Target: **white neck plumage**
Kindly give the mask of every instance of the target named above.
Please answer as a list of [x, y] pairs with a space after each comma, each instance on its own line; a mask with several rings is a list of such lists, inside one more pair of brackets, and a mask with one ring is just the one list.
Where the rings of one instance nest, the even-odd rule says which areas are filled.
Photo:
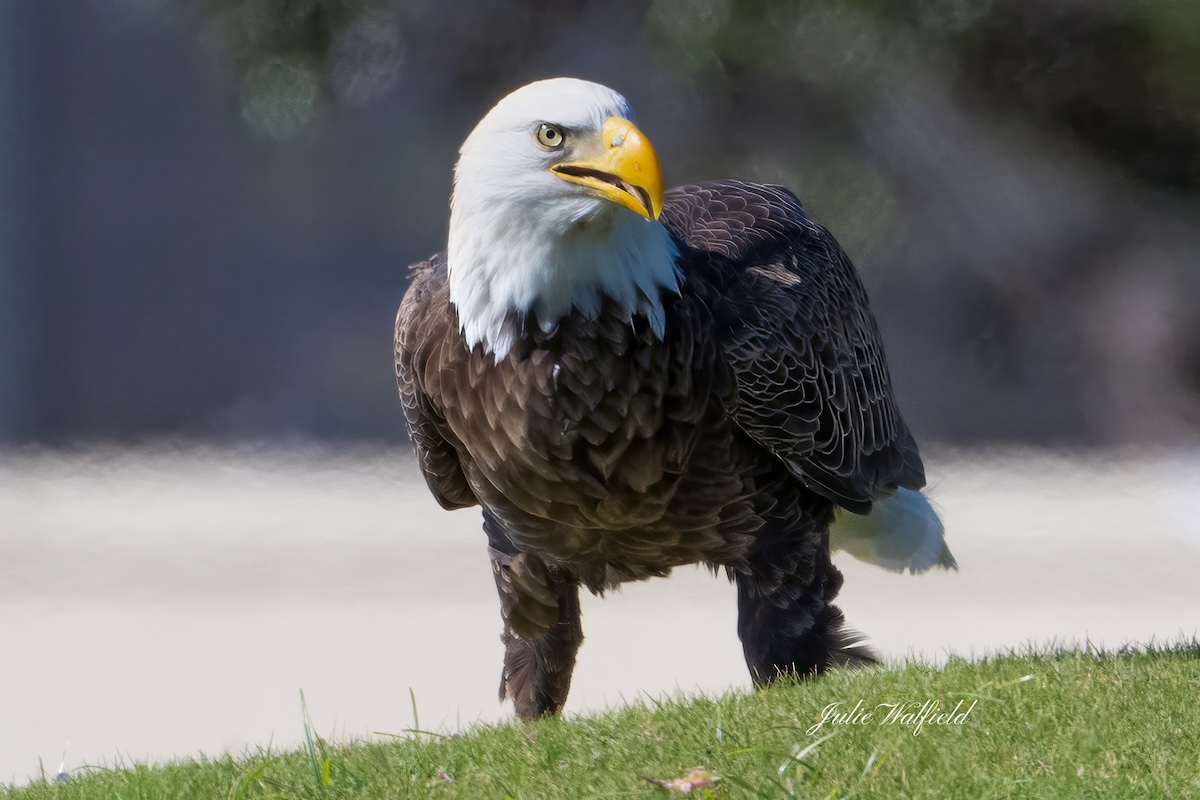
[[578, 214], [565, 214], [561, 205], [527, 203], [519, 208], [506, 208], [504, 202], [471, 204], [456, 196], [451, 215], [448, 248], [449, 289], [468, 348], [478, 345], [501, 361], [512, 347], [524, 321], [532, 315], [545, 333], [553, 330], [562, 318], [574, 310], [591, 319], [599, 315], [604, 297], [611, 299], [631, 318], [643, 314], [661, 339], [665, 325], [662, 292], [678, 293], [677, 250], [666, 228], [612, 204], [596, 213], [594, 204], [581, 205]]

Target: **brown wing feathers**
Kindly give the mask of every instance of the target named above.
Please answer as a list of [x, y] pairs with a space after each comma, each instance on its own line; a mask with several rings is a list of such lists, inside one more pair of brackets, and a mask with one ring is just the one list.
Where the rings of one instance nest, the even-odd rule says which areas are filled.
[[682, 187], [667, 194], [663, 220], [685, 248], [690, 267], [721, 286], [721, 307], [713, 315], [723, 323], [722, 344], [739, 386], [733, 417], [749, 435], [785, 462], [815, 490], [853, 511], [866, 512], [871, 502], [900, 486], [917, 489], [924, 485], [923, 469], [913, 439], [896, 410], [880, 338], [861, 282], [836, 240], [823, 228], [808, 220], [794, 195], [780, 187], [724, 181]]
[[444, 286], [446, 269], [443, 254], [413, 266], [413, 282], [398, 311], [394, 339], [394, 357], [398, 386], [407, 425], [424, 476], [433, 495], [444, 508], [453, 509], [477, 505], [477, 500], [467, 481], [456, 449], [442, 434], [445, 422], [431, 400], [429, 381], [419, 387], [419, 378], [432, 368], [436, 380], [437, 359], [415, 344], [419, 341], [435, 342], [444, 340], [444, 327], [450, 323], [447, 313], [429, 313], [443, 298], [438, 296], [437, 286]]

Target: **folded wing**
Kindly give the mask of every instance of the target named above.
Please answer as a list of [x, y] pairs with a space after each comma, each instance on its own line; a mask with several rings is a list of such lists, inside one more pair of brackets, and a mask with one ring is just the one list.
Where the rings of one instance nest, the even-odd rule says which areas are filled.
[[730, 412], [743, 430], [789, 466], [795, 475], [813, 490], [853, 512], [868, 513], [872, 503], [902, 488], [919, 490], [926, 481], [916, 444], [896, 408], [880, 337], [862, 282], [832, 234], [806, 217], [796, 196], [780, 187], [731, 181], [717, 181], [681, 187], [668, 193], [662, 218], [680, 244], [687, 267], [718, 287], [712, 303], [725, 356], [736, 379], [737, 394]]

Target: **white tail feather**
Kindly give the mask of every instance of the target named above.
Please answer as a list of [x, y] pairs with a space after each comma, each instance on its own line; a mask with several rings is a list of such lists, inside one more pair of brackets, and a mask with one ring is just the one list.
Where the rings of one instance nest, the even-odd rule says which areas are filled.
[[861, 561], [897, 572], [923, 573], [935, 566], [957, 570], [957, 564], [945, 543], [943, 524], [928, 499], [919, 491], [899, 489], [894, 495], [874, 503], [869, 515], [857, 515], [840, 508], [829, 532], [830, 552], [843, 551]]

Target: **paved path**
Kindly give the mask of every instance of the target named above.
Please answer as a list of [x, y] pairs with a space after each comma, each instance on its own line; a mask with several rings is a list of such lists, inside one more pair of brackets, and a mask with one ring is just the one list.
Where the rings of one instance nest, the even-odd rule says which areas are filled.
[[[406, 450], [243, 450], [92, 452], [62, 455], [0, 453], [0, 782], [24, 782], [43, 763], [53, 772], [69, 739], [68, 765], [155, 760], [266, 745], [294, 747], [302, 736], [299, 690], [303, 689], [318, 732], [349, 738], [412, 727], [410, 687], [415, 694], [422, 728], [453, 729], [510, 715], [496, 700], [499, 662], [498, 615], [477, 511], [442, 512], [430, 498]], [[961, 573], [898, 577], [840, 557], [846, 581], [840, 602], [848, 619], [890, 658], [980, 654], [1032, 642], [1083, 640], [1107, 647], [1200, 633], [1200, 454], [1071, 456], [1011, 452], [1004, 455], [929, 454], [932, 495], [944, 513]], [[667, 580], [632, 585], [604, 600], [584, 600], [585, 641], [568, 709], [573, 713], [679, 690], [712, 692], [749, 685], [735, 633], [734, 593], [725, 581], [688, 567]]]

